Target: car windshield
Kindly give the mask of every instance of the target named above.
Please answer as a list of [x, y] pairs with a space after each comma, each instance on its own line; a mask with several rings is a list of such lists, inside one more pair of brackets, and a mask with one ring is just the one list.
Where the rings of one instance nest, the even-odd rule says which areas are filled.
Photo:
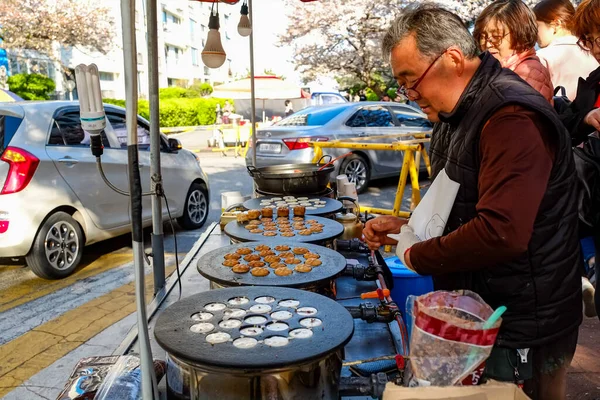
[[346, 108], [342, 107], [311, 107], [301, 110], [289, 116], [274, 124], [276, 126], [319, 126], [324, 125], [341, 113]]

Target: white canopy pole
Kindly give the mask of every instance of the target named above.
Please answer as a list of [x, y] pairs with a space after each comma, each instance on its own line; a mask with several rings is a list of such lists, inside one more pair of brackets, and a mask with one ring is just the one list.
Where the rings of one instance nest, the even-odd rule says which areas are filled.
[[142, 190], [139, 170], [137, 126], [137, 107], [138, 103], [137, 80], [137, 54], [135, 36], [135, 0], [121, 0], [124, 67], [126, 98], [126, 113], [128, 164], [131, 212], [132, 238], [132, 247], [134, 260], [136, 307], [140, 360], [142, 395], [142, 399], [147, 400], [158, 399], [154, 397], [156, 384], [148, 331], [145, 297], [145, 278], [143, 260], [144, 251], [143, 242], [142, 209]]

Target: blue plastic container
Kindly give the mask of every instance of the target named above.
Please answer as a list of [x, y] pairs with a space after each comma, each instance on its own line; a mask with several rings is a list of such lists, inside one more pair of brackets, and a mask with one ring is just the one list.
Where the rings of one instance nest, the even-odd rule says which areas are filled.
[[394, 280], [394, 287], [391, 291], [391, 296], [394, 301], [400, 310], [404, 311], [403, 316], [404, 322], [406, 326], [409, 337], [409, 344], [412, 331], [412, 309], [408, 311], [407, 298], [412, 295], [419, 296], [433, 291], [433, 283], [430, 276], [422, 276], [410, 270], [400, 261], [398, 257], [391, 257], [384, 260], [390, 269]]
[[407, 296], [412, 295], [419, 296], [433, 291], [433, 283], [430, 276], [421, 276], [405, 267], [399, 259], [398, 257], [390, 257], [385, 260], [392, 273], [394, 280], [394, 287], [391, 291], [391, 296], [401, 310], [406, 303]]

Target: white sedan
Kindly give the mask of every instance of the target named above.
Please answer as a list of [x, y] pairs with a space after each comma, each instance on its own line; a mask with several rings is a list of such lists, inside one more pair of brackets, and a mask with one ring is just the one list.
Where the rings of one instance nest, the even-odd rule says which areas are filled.
[[[59, 101], [33, 102], [0, 103], [0, 257], [25, 257], [27, 263], [38, 276], [48, 279], [62, 278], [72, 273], [80, 262], [84, 246], [130, 232], [130, 198], [111, 190], [102, 179], [89, 146], [89, 135], [81, 128], [78, 103]], [[171, 214], [184, 229], [196, 229], [203, 225], [208, 215], [209, 199], [208, 178], [202, 170], [195, 154], [183, 149], [178, 141], [161, 135], [161, 164], [164, 188]], [[120, 190], [128, 191], [125, 109], [105, 104], [107, 125], [102, 134], [104, 153], [101, 158], [103, 169], [109, 181]], [[143, 191], [150, 192], [149, 122], [138, 116], [139, 159]], [[143, 196], [143, 218], [145, 227], [151, 224], [151, 196]], [[168, 219], [166, 204], [163, 200], [163, 218]]]

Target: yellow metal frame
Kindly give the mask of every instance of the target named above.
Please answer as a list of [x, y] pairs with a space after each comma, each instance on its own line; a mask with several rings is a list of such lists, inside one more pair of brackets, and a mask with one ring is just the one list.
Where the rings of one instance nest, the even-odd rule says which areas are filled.
[[[397, 141], [391, 144], [377, 143], [359, 143], [351, 140], [345, 141], [317, 142], [309, 142], [314, 149], [314, 155], [313, 162], [316, 163], [323, 157], [323, 148], [338, 148], [358, 150], [395, 151], [400, 151], [404, 152], [403, 161], [398, 185], [394, 202], [393, 209], [387, 209], [371, 207], [360, 207], [361, 212], [367, 212], [375, 214], [389, 215], [406, 218], [410, 218], [410, 212], [400, 211], [407, 178], [410, 173], [412, 190], [411, 201], [411, 209], [419, 203], [421, 199], [418, 178], [418, 167], [420, 164], [420, 158], [422, 157], [428, 172], [431, 176], [431, 170], [430, 161], [424, 145], [429, 139], [425, 138], [425, 134], [421, 133], [417, 134], [402, 134], [397, 136], [412, 136], [416, 138], [404, 141]], [[354, 140], [364, 140], [368, 138], [365, 137], [361, 137]], [[390, 247], [386, 246], [385, 250], [390, 252]], [[379, 137], [368, 137], [370, 139], [379, 138]], [[381, 136], [381, 138], [386, 137], [390, 136]]]

